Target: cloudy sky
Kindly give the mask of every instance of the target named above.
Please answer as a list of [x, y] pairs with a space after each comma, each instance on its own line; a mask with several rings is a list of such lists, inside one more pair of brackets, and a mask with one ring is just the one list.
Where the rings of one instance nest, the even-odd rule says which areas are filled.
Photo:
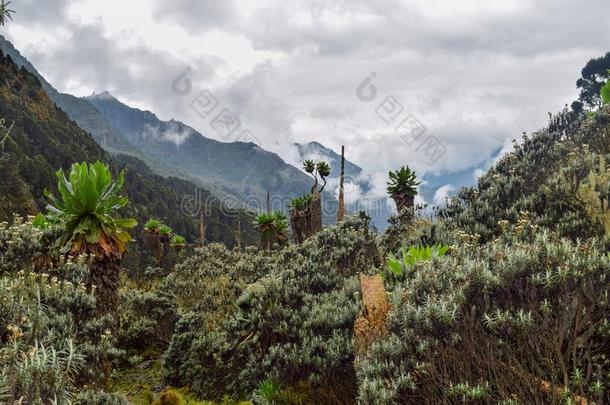
[[80, 96], [107, 90], [127, 104], [155, 112], [162, 119], [177, 118], [213, 138], [222, 138], [210, 129], [210, 117], [201, 117], [191, 106], [204, 90], [241, 120], [241, 125], [263, 146], [294, 162], [292, 143], [316, 140], [336, 150], [345, 143], [349, 159], [364, 167], [369, 174], [382, 174], [405, 163], [421, 171], [461, 170], [487, 160], [509, 140], [543, 126], [549, 111], [557, 111], [576, 97], [575, 83], [585, 62], [610, 50], [609, 0], [402, 0], [257, 0], [105, 0], [14, 0], [15, 20], [4, 29], [4, 33], [57, 89]]

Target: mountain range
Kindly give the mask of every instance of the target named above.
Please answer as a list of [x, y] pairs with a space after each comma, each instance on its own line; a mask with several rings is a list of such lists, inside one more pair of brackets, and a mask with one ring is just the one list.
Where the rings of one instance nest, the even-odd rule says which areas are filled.
[[[49, 97], [73, 120], [86, 131], [111, 155], [119, 154], [135, 157], [143, 161], [155, 173], [164, 176], [172, 175], [193, 182], [234, 206], [258, 210], [266, 209], [266, 198], [268, 191], [274, 199], [274, 205], [285, 211], [290, 199], [309, 192], [313, 181], [307, 174], [283, 161], [277, 154], [265, 150], [253, 143], [236, 142], [224, 143], [206, 137], [193, 128], [177, 120], [163, 121], [150, 111], [143, 111], [126, 105], [107, 92], [81, 98], [57, 91], [11, 43], [0, 35], [0, 50], [8, 54], [18, 66], [22, 66], [38, 78]], [[337, 202], [331, 194], [325, 193], [328, 208], [325, 220], [329, 222], [334, 219]]]
[[[311, 177], [299, 169], [285, 162], [281, 157], [250, 142], [222, 142], [211, 139], [184, 123], [175, 120], [163, 121], [153, 113], [128, 106], [109, 93], [104, 92], [86, 97], [77, 97], [57, 91], [11, 43], [0, 35], [0, 50], [9, 55], [14, 62], [35, 76], [50, 99], [72, 120], [85, 131], [110, 155], [143, 163], [138, 165], [161, 177], [175, 177], [191, 183], [192, 195], [200, 195], [199, 188], [215, 196], [229, 206], [257, 211], [266, 210], [267, 192], [271, 195], [273, 208], [286, 211], [289, 200], [310, 191], [312, 183]], [[373, 186], [370, 178], [361, 167], [346, 159], [345, 170], [347, 189], [352, 195], [347, 196], [347, 209], [352, 212], [366, 210], [372, 218], [372, 224], [382, 231], [387, 225], [387, 220], [393, 211], [393, 206], [384, 195], [372, 195]], [[340, 162], [340, 155], [335, 151], [317, 142], [294, 144], [303, 159], [327, 160], [331, 167], [329, 184], [323, 197], [325, 201], [325, 223], [334, 222]], [[427, 202], [434, 202], [439, 190], [449, 195], [462, 186], [469, 186], [475, 183], [475, 171], [481, 169], [480, 164], [459, 173], [436, 175], [424, 175], [420, 193]]]
[[183, 173], [208, 188], [221, 193], [222, 197], [234, 197], [236, 201], [245, 202], [247, 207], [254, 210], [265, 210], [267, 191], [276, 199], [281, 198], [287, 204], [290, 199], [308, 192], [312, 184], [312, 179], [302, 171], [284, 162], [277, 154], [266, 151], [253, 143], [235, 142], [225, 143], [210, 139], [184, 123], [175, 120], [163, 121], [151, 112], [129, 107], [108, 92], [83, 98], [89, 103], [105, 118], [108, 123], [125, 137], [129, 143], [145, 155], [163, 164], [177, 173]]

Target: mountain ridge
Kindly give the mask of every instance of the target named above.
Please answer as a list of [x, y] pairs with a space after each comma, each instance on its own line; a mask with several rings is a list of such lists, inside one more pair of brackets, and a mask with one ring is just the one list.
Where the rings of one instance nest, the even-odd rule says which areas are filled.
[[[285, 211], [290, 199], [309, 192], [312, 182], [309, 176], [295, 167], [287, 163], [278, 154], [266, 150], [251, 142], [233, 142], [227, 143], [208, 138], [192, 127], [178, 120], [163, 121], [152, 112], [128, 106], [106, 91], [84, 98], [100, 112], [112, 126], [122, 133], [129, 141], [145, 154], [156, 156], [168, 166], [188, 174], [204, 184], [219, 188], [225, 195], [245, 202], [247, 207], [259, 211], [265, 210], [267, 192], [271, 193], [275, 206]], [[330, 207], [336, 206], [336, 201], [330, 194], [324, 193]], [[326, 216], [327, 222], [331, 222], [334, 212]]]

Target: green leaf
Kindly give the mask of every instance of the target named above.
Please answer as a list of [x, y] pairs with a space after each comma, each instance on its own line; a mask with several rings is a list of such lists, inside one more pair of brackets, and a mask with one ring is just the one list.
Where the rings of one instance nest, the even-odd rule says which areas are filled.
[[132, 218], [119, 218], [115, 220], [115, 224], [116, 226], [121, 228], [128, 229], [134, 228], [138, 224], [136, 220]]
[[40, 229], [44, 229], [48, 227], [49, 226], [49, 222], [45, 216], [41, 213], [38, 213], [34, 219], [32, 223], [32, 225], [36, 228]]
[[403, 267], [402, 267], [400, 262], [392, 253], [387, 259], [387, 265], [394, 275], [401, 275], [403, 271]]
[[63, 226], [63, 232], [58, 238], [55, 244], [60, 245], [62, 252], [72, 251], [89, 253], [93, 251], [90, 245], [98, 244], [102, 240], [106, 243], [114, 243], [115, 247], [109, 249], [106, 244], [104, 250], [107, 254], [114, 251], [123, 252], [125, 247], [125, 243], [130, 241], [131, 237], [127, 231], [138, 224], [134, 219], [116, 217], [116, 211], [128, 204], [128, 199], [118, 194], [124, 183], [124, 172], [120, 173], [117, 180], [113, 182], [109, 168], [103, 163], [99, 161], [91, 164], [86, 162], [72, 164], [68, 177], [61, 168], [56, 173], [59, 199], [48, 192], [44, 192], [48, 200], [46, 219]]
[[610, 102], [610, 81], [608, 81], [601, 89], [600, 96], [601, 94], [602, 99], [604, 104], [609, 104]]

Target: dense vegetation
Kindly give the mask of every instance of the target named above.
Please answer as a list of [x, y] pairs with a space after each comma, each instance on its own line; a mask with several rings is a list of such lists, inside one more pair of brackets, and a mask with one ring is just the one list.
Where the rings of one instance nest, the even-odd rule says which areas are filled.
[[[428, 220], [413, 206], [419, 180], [408, 166], [389, 173], [388, 192], [399, 208], [384, 235], [374, 232], [365, 213], [351, 215], [325, 228], [316, 205], [332, 170], [326, 162], [305, 161], [304, 170], [313, 176], [312, 192], [292, 200], [290, 219], [271, 210], [256, 217], [242, 213], [230, 218], [216, 210], [204, 225], [219, 243], [193, 243], [206, 230], [202, 221], [179, 214], [181, 197], [190, 191], [188, 181], [158, 177], [132, 155], [111, 159], [44, 94], [38, 79], [0, 54], [0, 126], [3, 220], [0, 224], [0, 402], [36, 404], [206, 404], [215, 403], [298, 404], [449, 404], [610, 403], [610, 168], [610, 85], [598, 79], [607, 59], [592, 60], [582, 72], [580, 104], [550, 117], [549, 126], [519, 142], [479, 180], [477, 187], [464, 189]], [[147, 253], [151, 266], [122, 260], [124, 251]], [[235, 222], [258, 232], [258, 239], [237, 237]], [[44, 217], [24, 216], [42, 210], [44, 188], [52, 190]], [[132, 243], [129, 232], [141, 237], [140, 244]]]

